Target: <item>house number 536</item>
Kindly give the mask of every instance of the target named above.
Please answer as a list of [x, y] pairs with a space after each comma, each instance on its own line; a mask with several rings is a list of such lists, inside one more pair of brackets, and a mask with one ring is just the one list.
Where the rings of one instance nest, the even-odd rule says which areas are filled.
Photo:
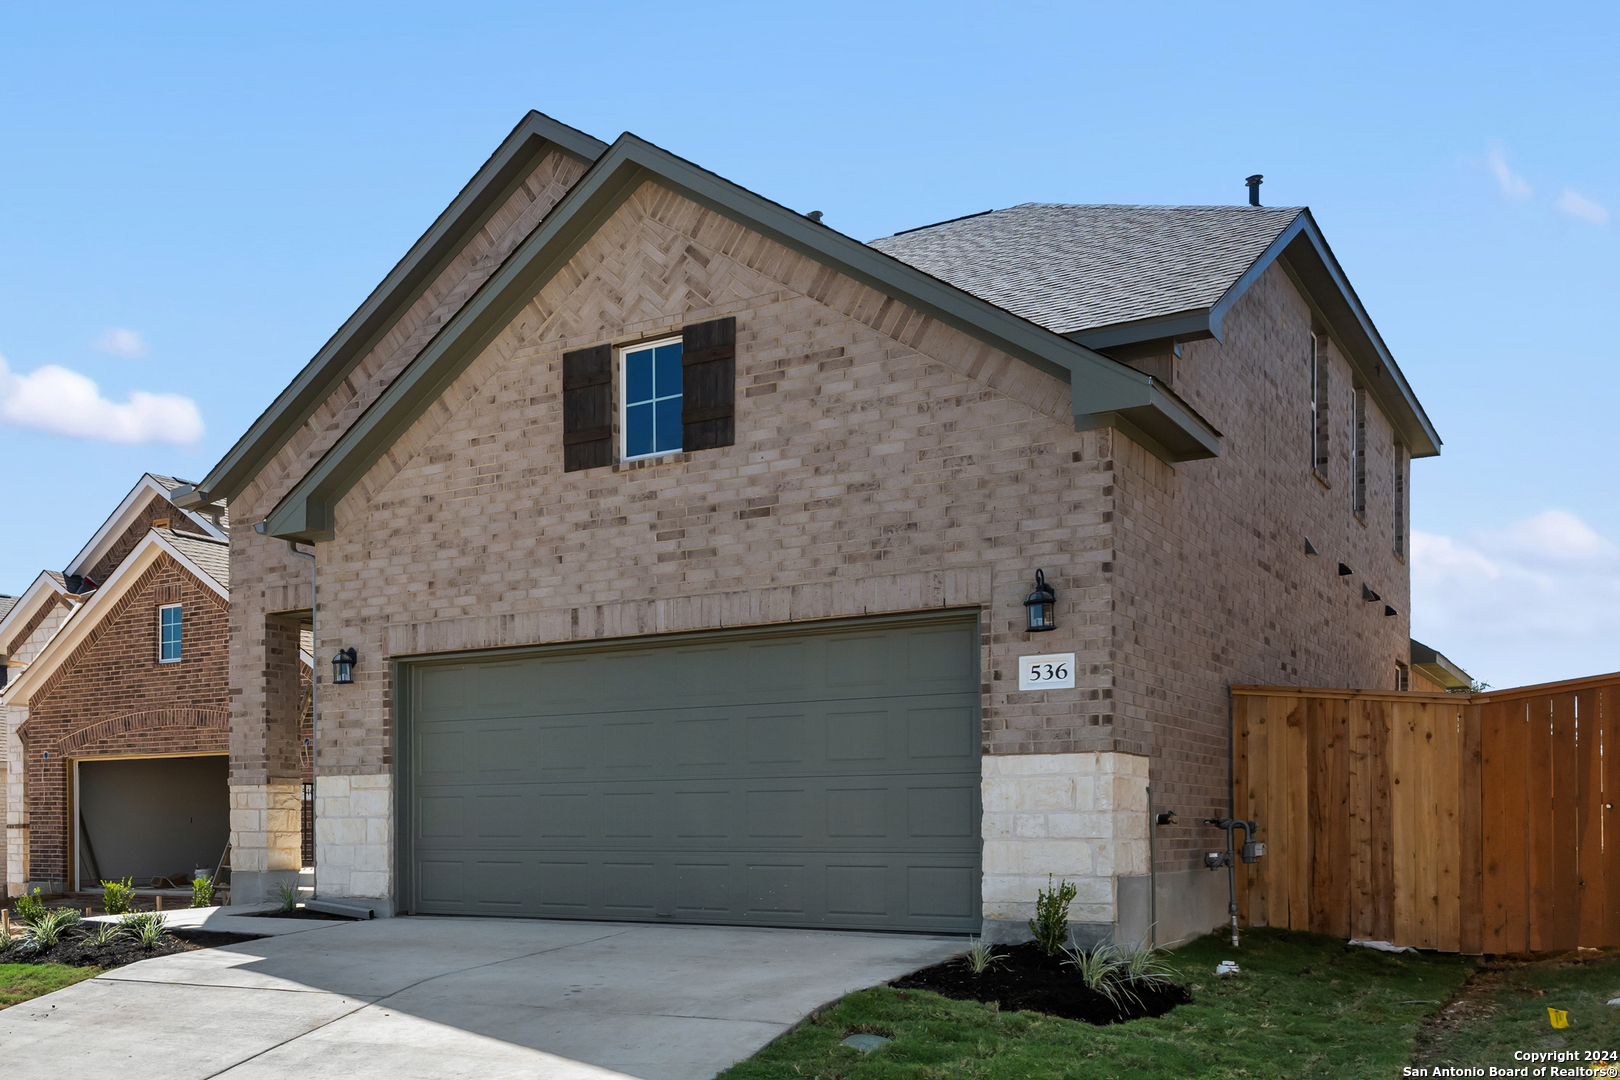
[[1019, 690], [1074, 688], [1075, 654], [1050, 654], [1046, 655], [1025, 656], [1019, 658]]

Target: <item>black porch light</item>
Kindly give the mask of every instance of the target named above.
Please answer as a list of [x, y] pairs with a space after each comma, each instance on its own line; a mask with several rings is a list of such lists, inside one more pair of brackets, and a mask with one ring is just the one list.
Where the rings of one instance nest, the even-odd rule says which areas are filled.
[[1031, 592], [1025, 602], [1028, 632], [1042, 632], [1056, 629], [1055, 616], [1055, 589], [1045, 581], [1043, 570], [1037, 569], [1035, 590]]
[[353, 647], [338, 649], [332, 659], [333, 673], [333, 684], [338, 685], [348, 685], [353, 683], [353, 670], [357, 660], [357, 652]]

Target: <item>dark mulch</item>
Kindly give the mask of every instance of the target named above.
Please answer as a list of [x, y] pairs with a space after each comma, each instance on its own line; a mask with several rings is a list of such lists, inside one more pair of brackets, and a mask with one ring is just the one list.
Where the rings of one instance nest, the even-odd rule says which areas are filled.
[[976, 976], [963, 958], [957, 958], [915, 972], [891, 983], [896, 988], [929, 990], [954, 999], [997, 1003], [1006, 1011], [1030, 1011], [1102, 1025], [1143, 1017], [1158, 1017], [1191, 1000], [1191, 994], [1182, 986], [1166, 983], [1155, 989], [1133, 988], [1139, 1001], [1124, 998], [1117, 1004], [1100, 993], [1087, 988], [1073, 968], [1062, 965], [1062, 957], [1046, 956], [1034, 942], [997, 948], [1003, 959]]
[[301, 905], [290, 910], [284, 911], [280, 910], [254, 913], [243, 917], [279, 918], [288, 919], [306, 919], [324, 921], [358, 921], [356, 918], [344, 915], [310, 910]]
[[180, 929], [165, 934], [157, 944], [147, 948], [128, 935], [120, 935], [104, 946], [96, 946], [83, 934], [68, 936], [49, 950], [33, 952], [14, 947], [0, 954], [0, 960], [6, 963], [51, 964], [112, 968], [159, 956], [259, 939], [260, 935], [249, 935], [187, 929]]

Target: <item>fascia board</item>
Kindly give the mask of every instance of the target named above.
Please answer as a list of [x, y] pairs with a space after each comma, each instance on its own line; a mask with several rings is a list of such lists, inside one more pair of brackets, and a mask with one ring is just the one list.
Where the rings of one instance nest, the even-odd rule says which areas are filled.
[[[81, 575], [105, 554], [108, 545], [124, 533], [132, 523], [136, 514], [148, 503], [150, 495], [155, 494], [171, 502], [174, 494], [148, 473], [143, 476], [118, 507], [64, 571], [68, 575]], [[227, 540], [226, 535], [199, 515], [187, 510], [182, 510], [188, 518], [216, 539]]]
[[[335, 503], [485, 347], [495, 340], [569, 260], [643, 182], [651, 180], [787, 246], [1070, 383], [1075, 410], [1090, 413], [1114, 408], [1152, 406], [1158, 400], [1150, 377], [984, 301], [791, 210], [748, 191], [630, 134], [623, 135], [406, 368], [265, 518], [266, 534], [311, 543], [331, 538]], [[1200, 422], [1197, 438], [1214, 431]]]
[[438, 218], [343, 325], [187, 497], [190, 506], [234, 498], [283, 446], [286, 440], [392, 328], [402, 312], [408, 309], [482, 228], [550, 148], [556, 148], [590, 166], [608, 149], [605, 143], [536, 111], [526, 116]]
[[1301, 227], [1279, 259], [1343, 345], [1365, 388], [1372, 392], [1386, 414], [1394, 422], [1413, 457], [1439, 456], [1443, 442], [1389, 351], [1307, 210], [1301, 214]]
[[6, 688], [7, 700], [14, 700], [13, 695], [25, 687], [35, 685], [48, 678], [86, 637], [99, 620], [101, 613], [111, 607], [161, 554], [168, 554], [195, 578], [228, 603], [228, 593], [204, 571], [154, 530], [148, 533], [103, 586], [86, 602], [70, 615], [69, 620], [19, 677]]
[[57, 602], [57, 597], [69, 595], [55, 581], [49, 574], [42, 572], [17, 600], [12, 608], [0, 622], [0, 646], [4, 645], [10, 633], [20, 625], [24, 625], [33, 612], [38, 610], [38, 603], [43, 596], [49, 593], [52, 604]]

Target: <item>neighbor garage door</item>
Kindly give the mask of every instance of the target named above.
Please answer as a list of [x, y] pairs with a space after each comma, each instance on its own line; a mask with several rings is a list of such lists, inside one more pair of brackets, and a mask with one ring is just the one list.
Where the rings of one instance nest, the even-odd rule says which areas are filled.
[[907, 930], [975, 931], [979, 928], [980, 760], [978, 632], [973, 618], [832, 623], [825, 629], [728, 632], [647, 644], [536, 652], [518, 657], [416, 663], [407, 668], [402, 809], [408, 879], [401, 900], [416, 912]]

